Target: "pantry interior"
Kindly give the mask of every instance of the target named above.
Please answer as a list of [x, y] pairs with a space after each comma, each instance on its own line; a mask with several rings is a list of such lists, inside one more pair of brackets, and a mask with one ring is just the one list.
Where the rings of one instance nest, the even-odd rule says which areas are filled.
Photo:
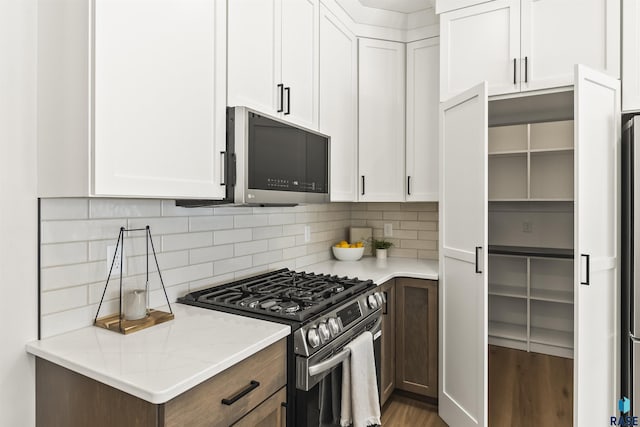
[[[574, 292], [574, 154], [574, 91], [566, 91], [518, 98], [494, 99], [489, 102], [488, 133], [488, 243], [489, 424], [493, 426], [512, 425], [532, 413], [541, 413], [550, 418], [537, 420], [538, 425], [571, 424], [573, 403]], [[555, 405], [554, 411], [543, 407], [550, 404]]]

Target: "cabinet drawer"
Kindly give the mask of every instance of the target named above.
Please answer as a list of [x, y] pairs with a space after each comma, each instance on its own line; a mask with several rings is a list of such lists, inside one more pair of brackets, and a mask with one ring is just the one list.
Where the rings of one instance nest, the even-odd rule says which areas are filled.
[[286, 402], [286, 388], [283, 388], [268, 399], [232, 426], [235, 427], [284, 427], [286, 424], [286, 407], [282, 404]]
[[[164, 406], [164, 426], [227, 426], [237, 421], [285, 385], [286, 381], [286, 343], [283, 339], [228, 369], [168, 402]], [[250, 388], [253, 383], [254, 387], [237, 400], [233, 399]], [[222, 403], [223, 398], [234, 402], [226, 405]], [[259, 383], [256, 387], [252, 381]]]

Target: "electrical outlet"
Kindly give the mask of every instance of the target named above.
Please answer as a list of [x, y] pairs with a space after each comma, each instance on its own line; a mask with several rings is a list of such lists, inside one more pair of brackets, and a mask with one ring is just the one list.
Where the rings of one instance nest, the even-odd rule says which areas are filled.
[[384, 232], [383, 230], [384, 237], [392, 237], [393, 233], [393, 230], [392, 223], [385, 223], [384, 226]]
[[526, 221], [522, 223], [522, 231], [526, 233], [531, 233], [533, 225], [531, 221]]
[[[118, 276], [122, 273], [123, 275], [126, 274], [126, 261], [121, 265], [120, 245], [113, 245], [107, 246], [106, 269], [107, 273], [111, 269], [111, 265], [113, 261], [114, 255], [116, 255], [115, 261], [113, 264], [113, 269], [110, 273], [114, 276]], [[124, 256], [123, 259], [124, 262]]]
[[311, 240], [311, 232], [310, 227], [309, 225], [305, 225], [304, 228], [304, 241], [305, 243], [309, 243]]

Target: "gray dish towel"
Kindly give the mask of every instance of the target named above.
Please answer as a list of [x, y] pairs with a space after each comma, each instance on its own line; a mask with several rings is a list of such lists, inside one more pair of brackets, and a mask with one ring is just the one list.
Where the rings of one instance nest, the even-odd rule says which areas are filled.
[[381, 419], [373, 344], [373, 336], [370, 331], [365, 331], [346, 346], [350, 351], [350, 357], [343, 362], [341, 418], [341, 426], [364, 427], [381, 424]]

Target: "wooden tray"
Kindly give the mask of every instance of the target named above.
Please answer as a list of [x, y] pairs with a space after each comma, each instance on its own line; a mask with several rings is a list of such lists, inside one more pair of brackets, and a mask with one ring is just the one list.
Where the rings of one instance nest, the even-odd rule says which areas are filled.
[[145, 318], [137, 320], [128, 320], [122, 319], [121, 324], [119, 321], [119, 315], [118, 313], [97, 319], [94, 323], [95, 326], [124, 334], [127, 334], [139, 331], [155, 325], [169, 321], [174, 319], [174, 314], [156, 310], [150, 309], [147, 316]]

